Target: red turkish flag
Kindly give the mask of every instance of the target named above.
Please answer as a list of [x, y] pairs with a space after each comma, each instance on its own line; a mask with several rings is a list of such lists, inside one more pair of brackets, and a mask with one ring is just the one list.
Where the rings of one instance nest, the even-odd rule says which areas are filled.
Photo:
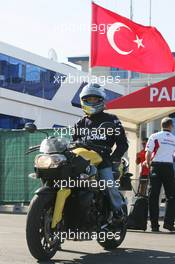
[[122, 69], [145, 73], [158, 73], [173, 72], [175, 68], [174, 58], [166, 42], [158, 30], [154, 27], [140, 25], [126, 18], [99, 6], [92, 2], [92, 16], [91, 39], [91, 67], [98, 66], [107, 66], [118, 67]]

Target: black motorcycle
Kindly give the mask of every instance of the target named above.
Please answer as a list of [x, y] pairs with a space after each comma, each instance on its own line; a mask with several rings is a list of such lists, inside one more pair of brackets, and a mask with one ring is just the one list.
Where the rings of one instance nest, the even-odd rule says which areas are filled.
[[[82, 240], [89, 240], [96, 239], [99, 244], [106, 249], [115, 249], [121, 244], [125, 237], [127, 228], [125, 216], [120, 222], [114, 217], [107, 192], [102, 187], [98, 173], [98, 166], [102, 161], [100, 154], [100, 149], [104, 150], [104, 146], [99, 146], [86, 142], [76, 142], [68, 143], [63, 139], [58, 138], [54, 136], [50, 138], [48, 135], [39, 145], [30, 147], [27, 154], [40, 149], [41, 154], [36, 155], [34, 163], [34, 168], [35, 172], [28, 175], [33, 178], [40, 178], [42, 183], [42, 187], [38, 189], [30, 203], [27, 217], [26, 230], [26, 238], [29, 249], [33, 257], [39, 260], [48, 260], [52, 258], [57, 251], [61, 250], [61, 245], [65, 239]], [[27, 131], [32, 132], [37, 131], [36, 125], [27, 122], [25, 127]], [[123, 210], [127, 216], [127, 207], [124, 198], [121, 193], [123, 201]]]

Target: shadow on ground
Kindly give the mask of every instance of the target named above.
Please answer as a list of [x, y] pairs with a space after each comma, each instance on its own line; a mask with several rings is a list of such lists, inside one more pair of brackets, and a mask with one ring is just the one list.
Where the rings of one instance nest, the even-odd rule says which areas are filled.
[[75, 258], [71, 260], [64, 260], [54, 259], [50, 261], [46, 262], [39, 262], [37, 263], [44, 264], [81, 264], [114, 264], [118, 263], [119, 264], [168, 264], [175, 263], [175, 253], [171, 253], [167, 252], [151, 250], [140, 249], [126, 248], [119, 248], [113, 251], [106, 251], [102, 253], [96, 253], [96, 254], [81, 252], [76, 251], [62, 250], [66, 252], [84, 254], [79, 260]]

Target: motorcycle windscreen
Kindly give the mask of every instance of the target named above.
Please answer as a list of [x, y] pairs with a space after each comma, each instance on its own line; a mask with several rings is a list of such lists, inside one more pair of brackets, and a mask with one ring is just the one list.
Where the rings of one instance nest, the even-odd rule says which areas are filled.
[[41, 142], [40, 148], [40, 152], [48, 154], [55, 153], [63, 153], [63, 150], [64, 152], [67, 146], [67, 144], [66, 139], [62, 138], [50, 137], [45, 139]]
[[88, 150], [84, 148], [77, 148], [73, 150], [73, 154], [74, 152], [75, 154], [80, 156], [89, 161], [90, 161], [90, 164], [93, 165], [97, 166], [98, 165], [102, 162], [102, 157], [96, 152], [92, 150]]

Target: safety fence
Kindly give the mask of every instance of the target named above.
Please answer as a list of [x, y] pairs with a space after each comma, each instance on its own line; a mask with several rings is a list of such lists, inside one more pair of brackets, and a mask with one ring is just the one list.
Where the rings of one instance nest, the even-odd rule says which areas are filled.
[[[11, 203], [28, 203], [31, 199], [33, 195], [35, 190], [40, 186], [40, 179], [34, 180], [28, 177], [28, 174], [34, 172], [33, 166], [34, 164], [34, 157], [38, 152], [31, 153], [28, 155], [24, 155], [30, 146], [36, 145], [40, 144], [41, 140], [45, 138], [45, 134], [41, 133], [42, 130], [36, 132], [32, 134], [26, 131], [22, 130], [12, 130], [10, 131], [6, 130], [2, 130], [0, 133], [0, 204]], [[50, 130], [46, 130], [50, 135], [54, 135], [56, 132], [56, 136], [60, 137], [60, 129], [55, 130], [51, 129]], [[69, 139], [68, 134], [65, 138]]]

